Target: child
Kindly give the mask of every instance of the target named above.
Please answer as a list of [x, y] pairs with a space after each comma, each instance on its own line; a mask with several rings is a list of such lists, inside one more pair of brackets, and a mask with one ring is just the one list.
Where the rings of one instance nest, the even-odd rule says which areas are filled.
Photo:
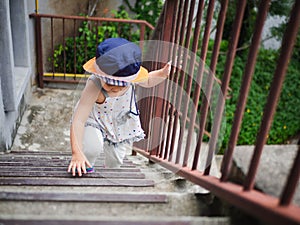
[[141, 50], [137, 45], [122, 38], [109, 38], [98, 45], [95, 57], [84, 64], [84, 69], [91, 74], [88, 80], [75, 109], [70, 130], [70, 137], [72, 153], [72, 158], [68, 170], [74, 177], [77, 172], [79, 176], [88, 172], [93, 172], [93, 167], [100, 152], [104, 152], [105, 156], [105, 166], [110, 167], [117, 167], [121, 165], [125, 156], [126, 150], [133, 142], [138, 141], [144, 138], [144, 132], [141, 127], [139, 115], [135, 100], [134, 83], [144, 87], [152, 87], [160, 83], [168, 77], [171, 65], [168, 63], [161, 69], [149, 72], [141, 66]]

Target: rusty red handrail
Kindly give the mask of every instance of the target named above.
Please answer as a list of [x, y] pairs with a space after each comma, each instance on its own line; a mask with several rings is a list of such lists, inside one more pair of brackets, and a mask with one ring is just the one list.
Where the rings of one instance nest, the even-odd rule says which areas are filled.
[[35, 18], [48, 18], [65, 19], [80, 20], [84, 21], [88, 20], [91, 21], [108, 22], [127, 23], [142, 24], [151, 29], [152, 30], [154, 29], [153, 25], [152, 25], [148, 22], [144, 20], [125, 19], [114, 18], [100, 17], [94, 17], [76, 16], [61, 15], [45, 14], [39, 14], [33, 13], [28, 16]]
[[[262, 122], [257, 137], [255, 148], [246, 179], [245, 184], [235, 184], [228, 180], [231, 169], [233, 154], [239, 134], [252, 77], [256, 62], [263, 26], [266, 19], [271, 0], [260, 1], [255, 27], [242, 82], [229, 143], [223, 159], [220, 178], [210, 175], [211, 161], [217, 144], [230, 79], [245, 8], [248, 1], [242, 0], [237, 2], [236, 17], [231, 34], [231, 39], [228, 50], [224, 73], [222, 77], [221, 86], [216, 112], [213, 119], [215, 122], [211, 134], [208, 155], [204, 159], [200, 157], [200, 150], [209, 110], [209, 100], [215, 80], [213, 76], [208, 76], [204, 87], [207, 95], [203, 97], [200, 109], [201, 115], [199, 127], [195, 121], [197, 109], [190, 113], [187, 102], [181, 102], [182, 92], [181, 87], [190, 94], [191, 82], [198, 81], [198, 85], [194, 85], [193, 96], [194, 105], [198, 105], [200, 97], [203, 68], [200, 62], [195, 80], [191, 80], [191, 77], [185, 77], [183, 72], [187, 58], [182, 59], [182, 69], [178, 69], [181, 58], [181, 50], [175, 47], [165, 58], [177, 59], [172, 70], [170, 81], [166, 82], [165, 86], [159, 87], [168, 92], [163, 96], [171, 102], [150, 100], [151, 108], [156, 108], [150, 116], [142, 112], [145, 127], [153, 117], [161, 117], [165, 123], [147, 128], [150, 133], [147, 144], [135, 146], [135, 151], [183, 177], [207, 189], [236, 207], [245, 211], [260, 220], [274, 224], [300, 224], [300, 207], [291, 203], [300, 177], [300, 146], [280, 199], [254, 189], [255, 177], [260, 160], [260, 156], [263, 150], [267, 137], [281, 90], [283, 81], [299, 28], [300, 18], [300, 1], [295, 0], [286, 29], [279, 58], [274, 75]], [[161, 18], [162, 27], [156, 27], [154, 35], [157, 39], [188, 47], [192, 43], [191, 36], [197, 41], [200, 25], [199, 21], [192, 25], [189, 21], [194, 20], [194, 0], [166, 0], [163, 14], [172, 15], [173, 23], [165, 23]], [[229, 0], [223, 0], [221, 4], [218, 19], [213, 51], [210, 62], [211, 74], [215, 73], [226, 14]], [[210, 10], [214, 2], [210, 0], [207, 7], [200, 7], [205, 1], [199, 1], [198, 9], [195, 16], [199, 16], [202, 20], [203, 10], [208, 10], [204, 34], [210, 34]], [[192, 52], [200, 51], [202, 59], [205, 63], [207, 51], [207, 40], [204, 35], [202, 38], [201, 51], [194, 42]], [[190, 155], [192, 135], [195, 129], [198, 133], [197, 145], [193, 155]], [[183, 136], [188, 123], [186, 145], [181, 148]], [[206, 165], [203, 171], [198, 168], [199, 160], [206, 161]], [[170, 94], [171, 87], [167, 87], [173, 82], [178, 85]], [[194, 74], [194, 64], [190, 65], [190, 74]], [[161, 138], [161, 145], [151, 148]], [[146, 104], [140, 104], [141, 111], [146, 108]], [[190, 156], [193, 160], [191, 166], [187, 161]], [[192, 35], [190, 35], [191, 28], [195, 28]], [[174, 149], [178, 140], [179, 140], [178, 148]], [[180, 129], [178, 137], [176, 129]], [[181, 126], [177, 127], [180, 119]], [[176, 157], [172, 156], [176, 150]], [[188, 59], [193, 61], [192, 56]]]
[[[105, 22], [120, 24], [134, 24], [139, 26], [140, 34], [140, 47], [143, 48], [142, 44], [145, 39], [146, 34], [146, 30], [153, 30], [154, 28], [151, 24], [144, 20], [123, 19], [115, 18], [94, 17], [76, 16], [59, 15], [45, 14], [39, 14], [33, 13], [28, 16], [35, 19], [36, 38], [37, 60], [38, 69], [37, 80], [39, 87], [44, 88], [44, 82], [74, 83], [82, 82], [81, 78], [86, 78], [87, 75], [77, 74], [76, 66], [77, 62], [76, 55], [76, 31], [77, 21], [85, 21], [94, 22], [98, 26]], [[63, 53], [63, 71], [55, 71], [53, 60], [52, 62], [51, 71], [45, 71], [45, 65], [47, 60], [44, 59], [45, 44], [43, 44], [43, 35], [47, 30], [49, 31], [50, 41], [51, 50], [52, 56], [54, 52], [54, 46], [60, 43], [55, 43], [54, 30], [54, 19], [57, 21], [62, 21], [62, 26], [61, 30], [56, 29], [55, 32], [57, 36], [59, 32], [61, 32], [62, 44], [64, 48]], [[65, 38], [68, 37], [74, 37], [74, 44], [73, 48], [74, 52], [74, 73], [70, 74], [67, 74], [66, 67], [66, 63]], [[66, 30], [67, 25], [65, 24], [70, 21], [73, 22], [73, 29], [71, 34], [67, 35]], [[42, 20], [50, 20], [50, 26], [45, 26], [42, 24]], [[87, 51], [87, 43], [85, 43], [85, 55]], [[98, 31], [96, 34], [97, 38], [99, 38]], [[91, 24], [89, 24], [89, 28], [91, 29]]]

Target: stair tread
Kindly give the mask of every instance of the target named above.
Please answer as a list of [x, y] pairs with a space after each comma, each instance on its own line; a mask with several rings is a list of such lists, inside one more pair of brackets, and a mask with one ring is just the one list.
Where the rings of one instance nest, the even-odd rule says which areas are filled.
[[143, 194], [127, 193], [60, 193], [46, 192], [42, 193], [20, 192], [2, 192], [0, 195], [0, 200], [5, 201], [50, 201], [73, 202], [113, 202], [136, 203], [167, 203], [167, 195], [163, 194], [149, 194], [141, 193]]

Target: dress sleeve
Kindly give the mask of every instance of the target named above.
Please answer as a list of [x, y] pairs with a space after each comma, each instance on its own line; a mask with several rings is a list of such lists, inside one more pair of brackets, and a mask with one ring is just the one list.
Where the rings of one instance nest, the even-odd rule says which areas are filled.
[[98, 90], [102, 90], [102, 87], [100, 79], [96, 77], [96, 76], [92, 74], [91, 76], [90, 74], [90, 77], [88, 79], [93, 81], [95, 85], [100, 89]]

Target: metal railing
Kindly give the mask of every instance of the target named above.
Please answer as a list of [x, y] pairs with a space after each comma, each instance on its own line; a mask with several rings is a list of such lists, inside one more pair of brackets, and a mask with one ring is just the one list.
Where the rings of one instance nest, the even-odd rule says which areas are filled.
[[[170, 44], [149, 47], [160, 52], [160, 59], [149, 62], [149, 69], [159, 68], [162, 64], [172, 59], [173, 63], [170, 79], [156, 87], [151, 89], [138, 89], [139, 102], [143, 127], [146, 132], [146, 141], [135, 144], [135, 151], [147, 157], [151, 160], [175, 172], [179, 175], [207, 189], [216, 195], [257, 218], [272, 224], [300, 224], [300, 208], [292, 203], [293, 196], [300, 176], [300, 148], [293, 164], [280, 198], [262, 193], [254, 188], [255, 178], [261, 155], [264, 147], [281, 90], [286, 71], [300, 23], [300, 1], [296, 0], [292, 10], [282, 43], [280, 55], [273, 78], [269, 95], [256, 141], [254, 152], [245, 181], [242, 185], [230, 182], [228, 177], [232, 167], [233, 154], [238, 138], [258, 52], [263, 27], [268, 11], [270, 0], [260, 2], [255, 28], [241, 85], [237, 108], [234, 118], [229, 141], [223, 160], [220, 178], [211, 174], [211, 165], [214, 154], [217, 148], [222, 125], [222, 117], [229, 87], [242, 21], [247, 0], [237, 1], [238, 4], [231, 34], [231, 40], [228, 48], [224, 72], [220, 82], [215, 76], [229, 0], [222, 0], [217, 20], [212, 52], [208, 61], [208, 46], [210, 41], [214, 10], [217, 1], [213, 0], [208, 1], [200, 0], [196, 6], [196, 0], [166, 0], [163, 12], [160, 17], [152, 37], [153, 40], [159, 40]], [[67, 36], [75, 38], [78, 22], [90, 21], [90, 30], [105, 22], [138, 24], [140, 31], [140, 41], [147, 40], [146, 31], [154, 29], [151, 25], [144, 21], [68, 16], [60, 16], [37, 14], [30, 14], [36, 21], [38, 73], [38, 86], [43, 87], [44, 82], [80, 82], [81, 74], [68, 74], [64, 67], [64, 71], [54, 71], [52, 61], [48, 67], [53, 70], [45, 72], [45, 58], [43, 51], [45, 44], [44, 34], [47, 29], [51, 54], [54, 50], [56, 43], [54, 32], [59, 33], [60, 41], [64, 46], [64, 41]], [[203, 139], [206, 135], [209, 139], [208, 154], [202, 157]], [[59, 30], [54, 28], [54, 20], [60, 20], [62, 24]], [[209, 134], [205, 129], [208, 123], [214, 124]], [[209, 113], [215, 100], [215, 111], [212, 118]], [[220, 88], [217, 96], [215, 96], [214, 89], [216, 82]], [[50, 21], [48, 26], [41, 25], [44, 19]], [[196, 132], [196, 145], [192, 146], [193, 138]], [[204, 169], [199, 168], [200, 161], [205, 163]], [[191, 100], [187, 102], [183, 94], [190, 96]], [[66, 21], [73, 21], [71, 26], [66, 26]], [[196, 58], [194, 53], [200, 53], [200, 60]], [[191, 53], [186, 53], [183, 49], [190, 49]], [[72, 27], [68, 32], [65, 27]], [[77, 46], [73, 45], [76, 54]], [[66, 56], [63, 51], [63, 62]], [[209, 3], [205, 9], [205, 2]], [[196, 117], [200, 111], [200, 118]], [[209, 61], [209, 67], [205, 66]], [[162, 118], [156, 120], [152, 118]]]
[[[300, 208], [292, 203], [293, 196], [300, 176], [300, 147], [280, 198], [265, 194], [254, 188], [255, 178], [263, 149], [266, 142], [281, 91], [284, 79], [299, 27], [300, 19], [300, 1], [295, 0], [282, 42], [279, 59], [275, 70], [262, 120], [255, 144], [254, 152], [246, 178], [243, 185], [232, 183], [228, 178], [232, 167], [233, 153], [237, 143], [246, 103], [255, 66], [264, 24], [266, 20], [271, 0], [260, 1], [256, 22], [241, 85], [237, 109], [235, 114], [228, 146], [227, 146], [223, 160], [220, 178], [210, 174], [212, 159], [217, 148], [222, 125], [222, 118], [238, 42], [246, 4], [246, 0], [237, 1], [237, 7], [234, 21], [219, 93], [216, 99], [213, 90], [216, 80], [214, 76], [218, 59], [228, 4], [228, 0], [221, 1], [220, 9], [217, 20], [214, 42], [209, 68], [211, 76], [205, 76], [207, 68], [204, 66], [207, 61], [209, 39], [211, 38], [211, 29], [216, 2], [212, 0], [208, 1], [200, 0], [196, 9], [196, 0], [167, 0], [158, 23], [163, 25], [157, 27], [154, 34], [154, 39], [174, 44], [167, 47], [162, 45], [160, 51], [162, 55], [151, 65], [153, 69], [161, 67], [160, 62], [166, 62], [172, 58], [173, 64], [170, 79], [152, 90], [140, 90], [139, 96], [153, 96], [140, 100], [141, 119], [147, 134], [147, 142], [141, 142], [135, 145], [135, 151], [147, 157], [151, 160], [175, 172], [179, 175], [209, 190], [214, 194], [261, 220], [274, 224], [300, 224]], [[204, 158], [200, 158], [206, 126], [208, 122], [213, 123], [209, 141], [208, 153]], [[186, 54], [179, 46], [190, 49], [192, 53], [200, 52], [201, 63], [197, 64], [193, 54]], [[212, 121], [208, 121], [212, 97], [217, 101]], [[182, 98], [183, 92], [191, 97], [194, 107], [190, 108], [188, 102]], [[197, 145], [192, 149], [191, 143], [194, 131], [197, 131]], [[203, 15], [206, 15], [203, 34], [201, 35], [201, 28], [203, 20]], [[197, 106], [200, 102], [200, 121], [196, 121], [198, 110]], [[203, 170], [199, 169], [199, 161], [206, 163]], [[208, 2], [206, 14], [204, 14], [205, 2]], [[205, 96], [200, 95], [204, 88]]]
[[[154, 27], [146, 21], [138, 20], [111, 18], [92, 17], [39, 14], [34, 13], [29, 16], [35, 19], [36, 38], [37, 60], [37, 82], [39, 87], [43, 87], [45, 82], [77, 83], [85, 79], [87, 75], [78, 71], [77, 67], [82, 65], [82, 62], [78, 62], [79, 49], [85, 51], [85, 56], [83, 61], [87, 61], [89, 58], [89, 53], [93, 52], [91, 58], [94, 56], [95, 50], [100, 41], [101, 35], [105, 38], [110, 37], [109, 25], [114, 25], [114, 36], [116, 33], [121, 37], [126, 35], [126, 38], [130, 40], [132, 34], [138, 32], [139, 39], [140, 43], [147, 38]], [[80, 32], [83, 32], [83, 27], [85, 21], [86, 35], [81, 42], [85, 43], [79, 45], [76, 41]], [[60, 54], [60, 58], [56, 60], [63, 64], [60, 68], [56, 67], [57, 62], [53, 59], [56, 53], [55, 50]], [[66, 63], [71, 52], [72, 57], [71, 62], [72, 65], [70, 69], [72, 71], [67, 71], [67, 67]], [[87, 38], [92, 38], [96, 40], [95, 45], [88, 48], [92, 41]], [[71, 46], [67, 46], [67, 39], [71, 41]], [[124, 34], [124, 29], [126, 29], [126, 34]]]

